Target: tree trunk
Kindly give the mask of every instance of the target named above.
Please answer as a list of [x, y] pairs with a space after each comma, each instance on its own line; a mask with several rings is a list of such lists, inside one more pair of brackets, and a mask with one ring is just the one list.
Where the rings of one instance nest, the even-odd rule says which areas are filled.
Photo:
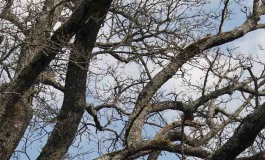
[[62, 159], [65, 154], [72, 143], [75, 137], [80, 121], [85, 110], [86, 102], [86, 85], [87, 73], [89, 65], [89, 61], [91, 57], [91, 53], [95, 43], [98, 32], [111, 3], [109, 5], [102, 9], [91, 19], [88, 22], [76, 36], [75, 43], [70, 55], [66, 77], [65, 86], [64, 99], [60, 114], [57, 119], [57, 122], [50, 137], [49, 138], [47, 143], [43, 149], [37, 160], [55, 160]]

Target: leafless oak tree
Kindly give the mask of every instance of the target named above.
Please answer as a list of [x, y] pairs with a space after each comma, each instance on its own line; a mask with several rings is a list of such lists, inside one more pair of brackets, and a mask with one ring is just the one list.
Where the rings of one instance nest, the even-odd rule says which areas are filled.
[[[5, 0], [0, 6], [0, 148], [0, 159], [19, 159], [23, 157], [40, 160], [81, 159], [114, 160], [137, 159], [155, 160], [165, 152], [183, 159], [229, 160], [265, 159], [264, 139], [265, 115], [265, 65], [263, 44], [250, 43], [254, 39], [248, 38], [249, 48], [253, 48], [250, 53], [243, 49], [248, 47], [238, 42], [251, 34], [260, 33], [265, 27], [262, 18], [265, 14], [265, 5], [261, 1], [225, 0], [220, 1], [202, 0], [82, 0]], [[29, 153], [32, 148], [39, 155], [35, 157]]]

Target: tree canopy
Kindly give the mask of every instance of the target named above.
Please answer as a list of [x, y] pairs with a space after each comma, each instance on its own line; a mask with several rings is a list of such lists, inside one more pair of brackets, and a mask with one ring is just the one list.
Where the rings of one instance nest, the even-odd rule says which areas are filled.
[[183, 159], [231, 160], [260, 159], [265, 157], [264, 141], [265, 113], [265, 67], [264, 50], [261, 38], [265, 34], [264, 27], [265, 4], [258, 0], [247, 1], [243, 0], [224, 0], [220, 1], [208, 0], [83, 0], [5, 0], [0, 6], [0, 140], [0, 159], [26, 159], [48, 160], [71, 159], [121, 160], [130, 159], [141, 159], [154, 160], [165, 154]]

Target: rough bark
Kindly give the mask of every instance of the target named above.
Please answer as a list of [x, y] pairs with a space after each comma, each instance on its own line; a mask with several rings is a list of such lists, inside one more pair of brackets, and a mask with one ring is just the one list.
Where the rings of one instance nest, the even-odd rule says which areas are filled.
[[30, 96], [26, 95], [14, 106], [9, 108], [8, 107], [6, 113], [3, 118], [3, 119], [0, 123], [1, 124], [0, 129], [0, 159], [6, 160], [10, 158], [13, 152], [17, 146], [23, 135], [33, 115], [33, 112], [29, 102], [30, 102]]
[[142, 140], [141, 138], [142, 130], [145, 120], [145, 118], [152, 108], [148, 105], [151, 100], [153, 96], [162, 85], [173, 76], [182, 65], [196, 56], [200, 55], [204, 51], [213, 47], [230, 42], [243, 36], [247, 33], [254, 30], [265, 26], [257, 26], [257, 19], [253, 18], [254, 17], [249, 17], [246, 22], [239, 27], [227, 32], [221, 33], [217, 35], [206, 37], [195, 42], [186, 47], [182, 52], [178, 54], [174, 60], [173, 60], [150, 81], [146, 85], [140, 93], [137, 100], [135, 107], [128, 123], [125, 135], [127, 145], [129, 148], [133, 148], [138, 147]]
[[[84, 1], [81, 4], [72, 15], [70, 19], [60, 28], [54, 33], [50, 39], [47, 38], [47, 35], [41, 35], [44, 33], [47, 33], [42, 31], [46, 29], [52, 22], [47, 21], [47, 20], [44, 13], [36, 27], [38, 31], [30, 33], [28, 36], [38, 37], [35, 42], [30, 42], [36, 44], [41, 44], [41, 48], [35, 50], [25, 49], [23, 52], [22, 58], [19, 60], [24, 63], [18, 68], [23, 68], [17, 71], [16, 77], [9, 84], [5, 84], [5, 87], [1, 86], [0, 105], [1, 103], [0, 109], [1, 131], [1, 145], [2, 145], [0, 149], [3, 157], [10, 157], [13, 151], [16, 147], [23, 134], [26, 129], [29, 122], [32, 116], [32, 112], [25, 100], [31, 97], [22, 98], [24, 94], [28, 91], [31, 86], [36, 80], [40, 73], [48, 66], [50, 62], [60, 50], [63, 46], [63, 44], [69, 41], [71, 37], [81, 29], [89, 18], [95, 14], [103, 8], [100, 7], [108, 6], [112, 1], [96, 1], [90, 0], [88, 1]], [[7, 126], [12, 126], [12, 124], [16, 126], [14, 128], [6, 127]], [[47, 10], [42, 11], [47, 13]], [[31, 35], [34, 34], [39, 33], [36, 35]], [[34, 57], [31, 59], [28, 57]], [[13, 112], [17, 110], [19, 112]]]
[[[16, 148], [19, 142], [27, 128], [33, 115], [33, 111], [31, 107], [32, 103], [33, 96], [35, 91], [34, 86], [31, 86], [19, 101], [19, 102], [14, 105], [10, 105], [6, 110], [1, 120], [0, 133], [0, 155], [1, 159], [9, 159]], [[49, 13], [53, 8], [56, 3], [59, 3], [55, 1], [46, 0], [42, 10], [39, 14], [40, 15], [34, 26], [25, 36], [27, 36], [29, 40], [25, 43], [21, 45], [21, 50], [20, 52], [15, 75], [19, 74], [22, 68], [24, 68], [29, 62], [32, 57], [40, 50], [43, 43], [50, 35], [47, 31], [52, 29], [55, 23], [51, 19], [59, 16], [61, 12], [61, 7], [57, 7], [55, 12]]]
[[[97, 158], [96, 160], [119, 160], [130, 159], [131, 156], [136, 155], [141, 152], [148, 151], [152, 150], [153, 151], [164, 149], [162, 150], [176, 153], [181, 153], [182, 147], [181, 149], [181, 145], [177, 145], [172, 143], [168, 140], [158, 139], [160, 140], [148, 141], [144, 141], [143, 145], [138, 148], [134, 149], [130, 149], [130, 150], [127, 148], [121, 150], [115, 151], [117, 152], [108, 153]], [[211, 154], [207, 151], [199, 147], [184, 147], [183, 149], [186, 155], [195, 156], [201, 158], [205, 158]], [[138, 155], [141, 156], [141, 154]]]
[[[114, 31], [109, 35], [102, 33], [110, 44], [102, 44], [102, 48], [94, 54], [109, 54], [121, 62], [131, 62], [122, 56], [131, 58], [134, 54], [141, 59], [158, 58], [166, 58], [167, 65], [160, 64], [162, 71], [153, 77], [147, 66], [147, 63], [139, 61], [139, 65], [145, 65], [139, 84], [137, 79], [132, 79], [132, 84], [137, 86], [132, 98], [122, 95], [127, 93], [131, 94], [128, 89], [132, 89], [126, 83], [130, 81], [116, 79], [117, 86], [111, 84], [107, 90], [115, 94], [106, 100], [103, 96], [102, 101], [114, 104], [102, 106], [110, 110], [117, 110], [121, 120], [126, 124], [126, 128], [120, 132], [109, 128], [115, 115], [111, 117], [110, 123], [102, 126], [98, 117], [100, 106], [95, 107], [93, 102], [86, 108], [88, 113], [92, 115], [95, 122], [86, 124], [95, 127], [97, 131], [110, 131], [116, 134], [115, 142], [110, 146], [114, 148], [120, 147], [119, 142], [127, 143], [123, 149], [106, 154], [97, 159], [136, 159], [141, 156], [148, 155], [150, 159], [157, 159], [160, 151], [168, 151], [174, 153], [198, 157], [204, 159], [210, 155], [209, 159], [226, 159], [234, 158], [246, 148], [252, 144], [256, 136], [264, 126], [264, 116], [262, 111], [258, 106], [254, 113], [245, 118], [231, 139], [211, 156], [206, 150], [211, 139], [215, 139], [218, 133], [221, 135], [219, 141], [223, 140], [223, 129], [230, 123], [241, 122], [243, 118], [238, 114], [243, 110], [242, 105], [233, 113], [217, 106], [213, 101], [225, 94], [232, 94], [235, 90], [249, 93], [251, 98], [245, 98], [242, 92], [246, 104], [251, 105], [252, 98], [256, 96], [256, 104], [260, 103], [257, 97], [264, 95], [264, 91], [258, 91], [257, 83], [264, 77], [252, 77], [248, 83], [229, 83], [239, 81], [240, 76], [222, 76], [224, 72], [236, 73], [229, 68], [215, 74], [216, 68], [212, 65], [208, 66], [213, 69], [214, 78], [219, 76], [222, 86], [228, 82], [227, 86], [220, 89], [220, 85], [216, 85], [208, 90], [206, 82], [210, 68], [207, 72], [203, 88], [198, 87], [198, 93], [202, 90], [202, 96], [196, 100], [174, 97], [175, 101], [171, 100], [160, 102], [164, 97], [153, 97], [165, 82], [175, 75], [177, 71], [183, 69], [183, 64], [191, 63], [194, 57], [201, 56], [203, 51], [237, 39], [251, 31], [261, 28], [265, 28], [265, 24], [257, 24], [260, 16], [265, 13], [265, 6], [260, 6], [258, 0], [254, 0], [253, 11], [247, 15], [245, 23], [231, 31], [222, 33], [221, 29], [224, 21], [222, 20], [219, 31], [216, 35], [207, 36], [192, 43], [185, 48], [179, 47], [176, 51], [172, 49], [176, 55], [167, 55], [171, 48], [171, 44], [165, 51], [161, 49], [161, 54], [153, 50], [160, 49], [160, 44], [145, 50], [144, 46], [139, 45], [144, 50], [133, 49], [133, 53], [125, 51], [126, 55], [119, 51], [121, 47], [125, 50], [138, 40], [145, 42], [145, 33], [140, 29], [139, 36], [137, 30], [142, 27], [144, 32], [153, 32], [143, 25], [130, 25], [127, 33], [127, 16], [111, 14], [109, 19], [114, 25], [107, 25]], [[38, 159], [62, 159], [74, 139], [86, 105], [85, 88], [90, 55], [93, 48], [97, 33], [100, 26], [99, 20], [106, 14], [100, 15], [103, 7], [110, 4], [111, 0], [84, 0], [70, 19], [50, 37], [50, 33], [41, 37], [41, 43], [33, 41], [29, 43], [42, 44], [38, 49], [31, 49], [27, 51], [30, 58], [19, 70], [16, 75], [11, 82], [0, 86], [0, 133], [0, 157], [7, 160], [22, 136], [32, 115], [32, 111], [29, 105], [31, 101], [31, 94], [34, 90], [32, 84], [41, 82], [57, 88], [65, 93], [63, 104], [54, 129], [40, 155]], [[206, 120], [205, 128], [193, 130], [197, 135], [193, 138], [183, 136], [178, 128], [182, 127], [176, 124], [168, 125], [153, 123], [152, 118], [159, 114], [159, 120], [165, 118], [158, 113], [167, 109], [178, 110], [191, 117], [195, 116]], [[71, 39], [76, 34], [75, 46], [70, 55], [66, 78], [66, 86], [62, 86], [53, 79], [44, 75], [43, 71], [67, 42]], [[162, 128], [154, 139], [149, 141], [144, 141], [142, 132], [145, 124]], [[116, 35], [116, 28], [123, 28], [117, 30], [117, 35], [121, 35], [121, 39], [128, 34], [128, 38], [118, 42], [112, 41], [112, 35]], [[214, 116], [220, 116], [221, 124], [215, 123]], [[202, 58], [211, 61], [212, 56], [207, 53]], [[137, 11], [132, 19], [137, 17], [137, 22], [146, 20], [138, 19], [137, 14], [145, 14]], [[260, 125], [254, 129], [254, 134], [245, 130], [253, 130], [253, 124]], [[115, 70], [106, 73], [106, 78], [110, 74], [119, 72]], [[27, 29], [26, 34], [33, 34], [37, 33]], [[123, 1], [118, 1], [117, 6], [123, 6]], [[238, 68], [244, 70], [240, 60]], [[182, 141], [182, 145], [176, 145], [175, 141]], [[36, 30], [41, 31], [41, 26], [36, 25]], [[127, 3], [124, 9], [120, 10], [127, 13]], [[66, 5], [73, 5], [64, 1], [60, 1]], [[116, 25], [116, 18], [122, 22]], [[152, 98], [158, 103], [151, 104]], [[135, 94], [140, 94], [135, 102]], [[135, 105], [132, 113], [129, 108]], [[255, 155], [250, 158], [256, 158], [262, 155]], [[130, 6], [131, 1], [129, 1], [128, 7], [135, 7], [135, 5]], [[251, 88], [254, 80], [255, 90]], [[45, 18], [40, 20], [46, 25]], [[43, 0], [48, 3], [54, 0]], [[42, 15], [47, 16], [45, 9]], [[253, 117], [261, 117], [253, 121]], [[138, 37], [139, 39], [134, 39], [134, 34]], [[99, 41], [105, 41], [100, 36]], [[180, 125], [184, 126], [184, 119]], [[157, 20], [151, 16], [152, 21]], [[227, 7], [222, 13], [226, 13]], [[138, 90], [145, 84], [142, 90]], [[100, 148], [103, 143], [99, 142]], [[193, 115], [196, 110], [198, 114]], [[38, 37], [38, 34], [31, 37]], [[154, 26], [151, 22], [149, 26]], [[153, 34], [148, 37], [153, 38]], [[110, 75], [115, 78], [115, 74]], [[158, 36], [155, 31], [154, 35]], [[13, 0], [5, 2], [9, 3]], [[123, 135], [125, 130], [125, 137]]]
[[252, 145], [255, 139], [258, 134], [265, 126], [265, 103], [261, 104], [263, 105], [257, 107], [253, 113], [248, 115], [242, 122], [236, 130], [234, 134], [221, 148], [214, 152], [211, 156], [206, 159], [208, 160], [230, 160], [234, 159], [242, 152], [247, 148]]
[[66, 77], [65, 84], [64, 99], [60, 113], [57, 119], [57, 122], [47, 143], [37, 159], [40, 160], [49, 160], [53, 159], [55, 160], [62, 159], [65, 154], [72, 143], [75, 137], [80, 121], [85, 110], [86, 102], [86, 82], [90, 56], [96, 40], [97, 34], [104, 19], [111, 3], [109, 5], [101, 8], [98, 13], [93, 16], [85, 25], [80, 32], [77, 33], [73, 48], [70, 55]]
[[64, 45], [66, 43], [72, 38], [74, 34], [75, 34], [83, 28], [88, 20], [95, 15], [101, 10], [109, 6], [112, 0], [84, 0], [75, 11], [66, 23], [56, 30], [54, 34], [47, 41], [43, 42], [43, 48], [37, 52], [31, 60], [10, 83], [5, 86], [7, 86], [0, 96], [0, 120], [5, 112], [6, 108], [13, 106], [19, 101], [21, 97], [30, 87], [35, 81], [40, 73], [44, 70], [60, 51]]

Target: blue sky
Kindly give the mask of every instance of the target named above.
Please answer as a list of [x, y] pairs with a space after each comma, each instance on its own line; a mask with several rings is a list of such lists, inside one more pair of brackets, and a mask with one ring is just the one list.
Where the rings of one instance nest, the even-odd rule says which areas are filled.
[[[240, 47], [240, 51], [244, 52], [247, 54], [255, 52], [256, 54], [260, 55], [264, 54], [263, 52], [259, 50], [258, 45], [259, 44], [264, 44], [264, 41], [265, 31], [261, 30], [259, 31], [255, 31], [231, 43], [226, 44], [222, 46], [224, 50], [228, 47]], [[84, 151], [88, 151], [89, 153], [90, 154], [86, 155], [86, 159], [92, 159], [98, 156], [98, 155], [95, 151], [96, 143], [92, 141], [88, 141], [86, 137], [86, 136], [92, 138], [91, 135], [87, 135], [83, 137], [81, 137], [84, 141], [83, 140], [81, 144]], [[38, 155], [40, 151], [40, 147], [44, 145], [47, 139], [47, 136], [43, 136], [40, 140], [36, 141], [30, 145], [31, 146], [27, 148], [27, 152], [28, 156], [32, 159], [35, 159]], [[245, 19], [245, 17], [236, 15], [232, 16], [230, 21], [226, 22], [223, 28], [223, 31], [227, 31], [234, 28], [242, 23]], [[159, 160], [165, 160], [178, 159], [176, 155], [167, 152], [162, 154], [159, 158]], [[166, 87], [165, 88], [174, 86], [179, 89], [179, 85], [175, 85], [180, 82], [179, 81], [175, 79], [176, 80], [173, 79], [169, 81], [162, 87]], [[234, 4], [230, 7], [234, 12], [242, 15], [238, 6]], [[219, 1], [215, 0], [211, 2], [216, 2], [211, 6], [212, 8], [211, 9], [218, 9], [219, 3]], [[174, 117], [174, 116], [171, 111], [165, 114], [169, 117], [168, 119], [173, 121]], [[21, 156], [18, 160], [26, 160], [27, 158], [26, 154], [21, 154]], [[75, 148], [71, 147], [69, 151], [70, 154], [76, 152]], [[21, 142], [17, 149], [22, 150], [23, 150], [23, 146]], [[196, 75], [196, 71], [193, 72], [194, 76], [199, 78], [200, 76], [201, 75]], [[47, 131], [51, 131], [51, 130], [50, 126], [46, 128]], [[30, 136], [33, 137], [38, 137], [38, 135], [34, 135], [34, 133]], [[263, 22], [265, 21], [265, 17], [261, 17]], [[155, 132], [153, 131], [149, 134], [151, 135]], [[251, 1], [246, 1], [244, 2], [248, 3]], [[32, 133], [27, 133], [24, 135], [30, 134]], [[23, 138], [22, 142], [26, 140], [24, 139]], [[208, 6], [209, 8], [210, 9], [210, 6]], [[90, 129], [93, 130], [93, 128]]]

